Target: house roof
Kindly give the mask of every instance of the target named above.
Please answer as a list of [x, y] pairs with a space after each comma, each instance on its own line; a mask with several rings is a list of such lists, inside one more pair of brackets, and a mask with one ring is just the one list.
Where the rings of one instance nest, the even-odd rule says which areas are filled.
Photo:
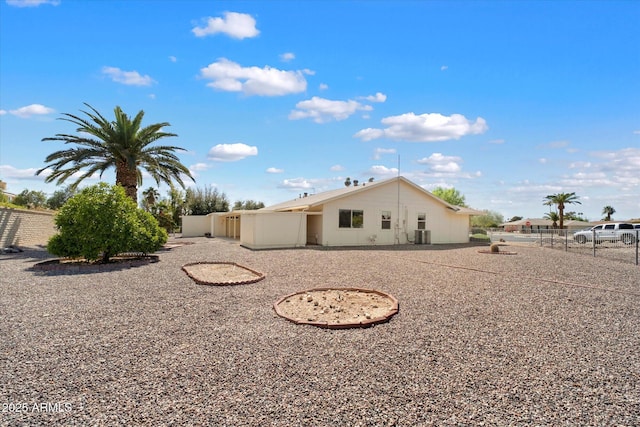
[[325, 204], [331, 201], [352, 195], [357, 192], [364, 192], [380, 186], [391, 184], [399, 181], [409, 185], [421, 192], [426, 196], [431, 198], [445, 207], [459, 214], [468, 215], [479, 215], [483, 213], [473, 209], [456, 206], [451, 205], [406, 178], [400, 176], [398, 177], [376, 182], [369, 182], [356, 186], [346, 187], [297, 198], [292, 200], [273, 205], [260, 209], [262, 211], [284, 211], [308, 209]]

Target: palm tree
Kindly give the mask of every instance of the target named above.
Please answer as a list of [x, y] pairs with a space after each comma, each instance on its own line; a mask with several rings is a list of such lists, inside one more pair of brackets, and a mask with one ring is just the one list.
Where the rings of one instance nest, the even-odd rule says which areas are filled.
[[559, 228], [562, 230], [564, 226], [564, 213], [565, 205], [570, 204], [580, 204], [582, 203], [578, 200], [579, 196], [576, 196], [575, 192], [570, 193], [559, 193], [546, 196], [544, 204], [549, 206], [556, 205], [558, 210], [559, 218]]
[[158, 190], [153, 187], [149, 187], [141, 193], [144, 195], [143, 204], [147, 211], [151, 211], [160, 196]]
[[559, 217], [558, 213], [554, 211], [550, 211], [549, 213], [545, 214], [543, 218], [546, 219], [550, 220], [553, 222], [552, 226], [554, 229], [557, 228], [558, 224], [557, 223], [559, 219]]
[[97, 173], [101, 176], [105, 170], [114, 167], [116, 171], [116, 183], [124, 187], [127, 195], [137, 202], [137, 189], [142, 183], [142, 169], [146, 170], [159, 185], [161, 181], [170, 185], [174, 179], [184, 188], [183, 175], [195, 181], [187, 167], [181, 164], [174, 151], [186, 151], [178, 146], [158, 145], [152, 147], [153, 143], [162, 138], [177, 136], [176, 134], [163, 132], [162, 128], [171, 125], [167, 122], [157, 123], [141, 128], [141, 124], [144, 114], [142, 110], [132, 119], [123, 112], [119, 106], [114, 108], [115, 120], [109, 121], [90, 105], [85, 103], [93, 112], [82, 111], [88, 118], [82, 118], [72, 114], [64, 113], [61, 119], [77, 125], [78, 135], [58, 134], [54, 137], [45, 138], [41, 141], [63, 141], [67, 144], [77, 144], [75, 148], [57, 151], [49, 155], [45, 160], [49, 164], [35, 173], [38, 175], [50, 167], [53, 171], [44, 181], [49, 182], [56, 180], [58, 185], [74, 175], [80, 175], [71, 187], [75, 189], [81, 181]]
[[602, 214], [607, 216], [603, 219], [606, 221], [611, 221], [611, 216], [617, 211], [611, 206], [608, 205], [603, 208]]

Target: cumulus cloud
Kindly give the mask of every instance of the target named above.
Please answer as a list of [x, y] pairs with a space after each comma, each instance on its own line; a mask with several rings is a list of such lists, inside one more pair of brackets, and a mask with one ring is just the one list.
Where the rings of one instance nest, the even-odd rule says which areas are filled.
[[325, 123], [332, 120], [340, 121], [346, 119], [357, 111], [369, 111], [373, 109], [371, 106], [362, 104], [353, 100], [342, 101], [336, 100], [331, 100], [315, 96], [310, 99], [296, 103], [296, 109], [291, 111], [289, 115], [289, 119], [294, 120], [310, 118], [317, 123]]
[[284, 172], [284, 169], [282, 169], [274, 167], [268, 167], [270, 168], [266, 169], [266, 172], [272, 174], [279, 174]]
[[281, 182], [278, 186], [278, 188], [288, 189], [293, 190], [302, 190], [315, 188], [314, 187], [313, 183], [306, 179], [302, 178], [294, 178], [292, 179], [286, 179]]
[[23, 118], [28, 118], [35, 115], [46, 115], [55, 112], [55, 110], [40, 104], [30, 104], [32, 105], [25, 106], [14, 110], [10, 110], [9, 113], [18, 117]]
[[208, 154], [208, 158], [215, 161], [226, 162], [231, 162], [238, 161], [250, 156], [256, 156], [258, 153], [258, 148], [255, 146], [250, 146], [243, 143], [236, 143], [232, 144], [219, 144], [211, 148]]
[[138, 86], [149, 86], [153, 84], [154, 80], [148, 75], [143, 76], [136, 71], [124, 71], [119, 68], [106, 66], [102, 68], [102, 73], [107, 76], [113, 81], [127, 85]]
[[286, 62], [288, 62], [294, 59], [295, 59], [295, 54], [291, 52], [287, 52], [280, 55], [280, 57], [281, 61]]
[[392, 116], [382, 119], [381, 123], [387, 127], [382, 129], [372, 128], [363, 129], [357, 132], [354, 137], [360, 138], [364, 141], [368, 141], [381, 138], [388, 138], [394, 140], [400, 140], [412, 142], [431, 142], [458, 139], [466, 135], [479, 134], [484, 133], [488, 128], [485, 120], [479, 116], [474, 123], [461, 114], [453, 114], [449, 116], [445, 116], [438, 113], [431, 113], [416, 115], [412, 112], [396, 116]]
[[256, 21], [251, 15], [234, 12], [224, 12], [222, 17], [209, 17], [205, 19], [206, 25], [202, 27], [195, 26], [192, 31], [196, 37], [203, 37], [220, 33], [224, 34], [236, 39], [240, 39], [256, 37], [260, 32], [256, 27]]
[[219, 90], [233, 92], [241, 92], [247, 95], [272, 96], [279, 96], [306, 91], [307, 83], [304, 74], [312, 74], [311, 70], [293, 71], [281, 70], [267, 66], [260, 68], [255, 66], [249, 67], [244, 67], [225, 58], [220, 58], [219, 60], [201, 69], [201, 77], [213, 81], [206, 85]]
[[58, 0], [6, 0], [6, 3], [11, 6], [20, 7], [37, 7], [44, 4], [49, 4], [54, 6], [58, 6], [61, 2]]
[[36, 176], [37, 168], [33, 168], [19, 169], [13, 166], [9, 165], [0, 165], [0, 173], [3, 177], [11, 179], [12, 178], [23, 179], [42, 180], [53, 172], [49, 169], [45, 169], [40, 175]]
[[337, 164], [330, 167], [330, 171], [337, 172], [343, 171], [346, 169], [341, 165]]
[[374, 151], [374, 157], [373, 155], [374, 160], [376, 160], [380, 159], [381, 155], [386, 154], [394, 154], [398, 151], [397, 150], [393, 148], [388, 149], [384, 148], [375, 148]]
[[368, 169], [367, 173], [377, 176], [381, 176], [386, 177], [397, 176], [398, 172], [398, 168], [389, 168], [385, 166], [381, 165], [373, 165], [372, 167]]
[[328, 89], [330, 87], [327, 84], [323, 83], [322, 82], [319, 86], [319, 90], [323, 91]]
[[448, 173], [453, 174], [461, 171], [460, 163], [462, 162], [462, 158], [455, 156], [446, 156], [441, 153], [434, 153], [428, 157], [423, 158], [417, 161], [419, 164], [423, 164], [428, 165], [430, 170], [434, 172], [444, 173]]
[[370, 102], [381, 103], [386, 101], [387, 96], [381, 92], [377, 92], [375, 95], [371, 95], [364, 97], [359, 98], [362, 99], [366, 100]]

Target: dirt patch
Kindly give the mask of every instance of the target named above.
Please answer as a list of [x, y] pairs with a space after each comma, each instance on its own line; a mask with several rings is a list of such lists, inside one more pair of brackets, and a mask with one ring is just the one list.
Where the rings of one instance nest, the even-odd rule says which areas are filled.
[[182, 270], [197, 283], [205, 285], [219, 285], [217, 286], [248, 284], [257, 282], [265, 278], [263, 274], [235, 263], [221, 262], [200, 262], [183, 265]]
[[352, 288], [317, 288], [289, 295], [281, 299], [274, 304], [274, 308], [277, 314], [297, 324], [309, 324], [315, 326], [327, 328], [344, 328], [365, 327], [388, 321], [399, 309], [398, 301], [391, 295], [375, 290]]

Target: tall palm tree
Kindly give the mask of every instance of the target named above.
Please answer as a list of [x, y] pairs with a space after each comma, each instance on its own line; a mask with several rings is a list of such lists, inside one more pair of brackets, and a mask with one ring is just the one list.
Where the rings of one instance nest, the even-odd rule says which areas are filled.
[[604, 219], [607, 221], [611, 221], [611, 216], [617, 211], [611, 206], [608, 205], [603, 208], [602, 214], [607, 216]]
[[564, 226], [564, 213], [565, 205], [570, 204], [580, 204], [582, 203], [578, 200], [580, 196], [576, 196], [575, 192], [570, 193], [559, 193], [546, 196], [544, 200], [544, 205], [552, 206], [553, 205], [557, 206], [558, 213], [559, 217], [559, 228], [562, 230]]
[[38, 175], [50, 167], [53, 171], [44, 181], [49, 182], [56, 180], [60, 184], [74, 175], [80, 175], [70, 187], [76, 188], [81, 181], [97, 173], [101, 176], [105, 170], [114, 167], [116, 171], [116, 183], [124, 187], [127, 195], [137, 202], [137, 189], [142, 183], [142, 169], [146, 170], [159, 185], [161, 181], [171, 185], [173, 179], [184, 188], [183, 175], [195, 181], [187, 167], [181, 164], [174, 151], [186, 151], [178, 146], [159, 145], [153, 146], [153, 143], [162, 138], [177, 136], [176, 134], [163, 132], [162, 128], [171, 125], [167, 122], [157, 123], [141, 128], [141, 124], [144, 114], [142, 110], [132, 119], [123, 112], [119, 106], [114, 108], [115, 120], [109, 121], [90, 105], [85, 103], [91, 112], [80, 110], [89, 118], [82, 118], [72, 114], [64, 113], [61, 119], [77, 125], [78, 135], [58, 134], [54, 137], [45, 138], [41, 141], [63, 141], [67, 144], [76, 144], [75, 148], [57, 151], [49, 155], [45, 160], [49, 164], [35, 173]]

